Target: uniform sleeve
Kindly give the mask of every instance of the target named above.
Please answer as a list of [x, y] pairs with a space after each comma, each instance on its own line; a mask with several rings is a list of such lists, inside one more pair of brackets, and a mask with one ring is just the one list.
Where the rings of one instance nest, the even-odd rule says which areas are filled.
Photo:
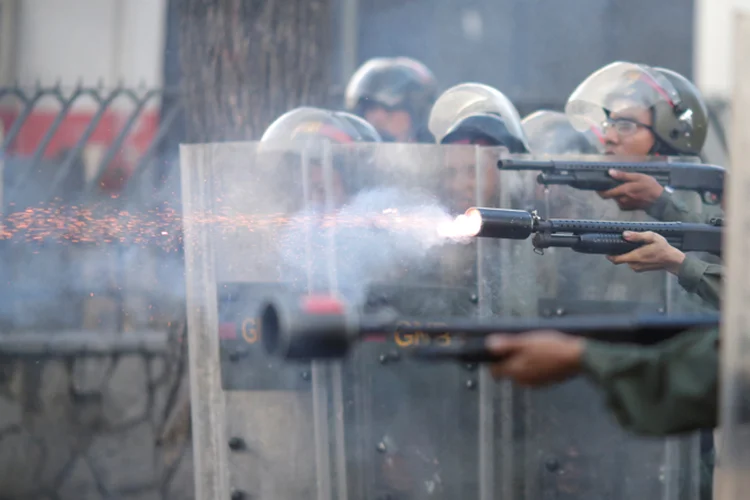
[[723, 266], [719, 264], [709, 263], [687, 254], [677, 274], [679, 284], [688, 292], [696, 294], [716, 309], [720, 309], [721, 299], [721, 291], [723, 275]]
[[640, 434], [661, 436], [717, 426], [718, 399], [718, 331], [696, 331], [687, 333], [655, 346], [627, 346], [594, 341], [587, 341], [583, 357], [584, 372], [599, 385], [605, 394], [607, 403], [623, 427]]
[[645, 211], [652, 217], [660, 221], [671, 222], [704, 223], [706, 222], [705, 216], [691, 211], [683, 203], [678, 200], [669, 192], [665, 189], [657, 200]]

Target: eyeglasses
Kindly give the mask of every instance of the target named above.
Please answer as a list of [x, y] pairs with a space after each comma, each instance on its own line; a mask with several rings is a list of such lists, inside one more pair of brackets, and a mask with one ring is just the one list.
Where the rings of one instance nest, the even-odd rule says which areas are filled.
[[634, 134], [639, 127], [645, 128], [653, 132], [651, 127], [636, 120], [625, 118], [608, 118], [601, 124], [602, 133], [606, 134], [609, 129], [613, 128], [618, 135], [627, 136]]

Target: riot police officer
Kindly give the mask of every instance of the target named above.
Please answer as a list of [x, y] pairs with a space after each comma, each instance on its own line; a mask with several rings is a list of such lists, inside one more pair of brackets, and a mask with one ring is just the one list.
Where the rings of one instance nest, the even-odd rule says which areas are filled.
[[[525, 154], [533, 151], [516, 107], [502, 92], [490, 86], [474, 83], [463, 83], [447, 90], [437, 100], [430, 115], [429, 128], [440, 144], [486, 146], [475, 151], [469, 151], [464, 163], [444, 162], [444, 174], [449, 181], [445, 199], [462, 212], [471, 205], [472, 199], [487, 206], [497, 200], [500, 173], [497, 167], [498, 148], [503, 148], [513, 154]], [[593, 491], [588, 482], [598, 474], [589, 467], [596, 461], [582, 452], [581, 436], [576, 436], [566, 424], [580, 420], [581, 405], [568, 414], [570, 395], [578, 397], [582, 394], [580, 385], [545, 394], [544, 401], [536, 402], [529, 401], [530, 405], [540, 405], [538, 410], [533, 412], [536, 425], [545, 430], [537, 435], [529, 434], [523, 439], [540, 440], [534, 444], [537, 454], [546, 456], [545, 461], [554, 461], [561, 470], [554, 472], [539, 461], [540, 484], [533, 487], [559, 498], [584, 498], [602, 491]], [[510, 205], [531, 209], [537, 207], [537, 185], [530, 172], [517, 172], [505, 171], [501, 176], [507, 192], [511, 194]], [[567, 278], [568, 268], [543, 269], [554, 261], [547, 258], [538, 269], [537, 279], [544, 289], [553, 289], [560, 274]], [[502, 293], [498, 286], [500, 281], [483, 277], [483, 281], [494, 302], [500, 302]], [[519, 411], [512, 416], [518, 429], [528, 422], [528, 416]], [[488, 251], [481, 266], [492, 268], [498, 266], [493, 253]], [[483, 195], [481, 199], [475, 199], [481, 192], [476, 189], [477, 179], [483, 179]], [[473, 245], [459, 249], [469, 252], [477, 252]], [[455, 260], [459, 262], [475, 262], [466, 256]], [[582, 135], [567, 124], [573, 135]], [[450, 159], [454, 158], [448, 149], [446, 156]], [[555, 440], [553, 436], [565, 436], [560, 440]], [[531, 459], [526, 466], [533, 468]]]
[[[670, 155], [699, 155], [706, 139], [708, 123], [706, 106], [698, 89], [683, 76], [670, 70], [625, 62], [615, 62], [595, 72], [582, 82], [571, 95], [566, 106], [566, 113], [575, 127], [582, 131], [598, 126], [603, 130], [606, 154], [625, 156]], [[698, 221], [694, 216], [688, 216], [685, 207], [675, 206], [669, 193], [652, 177], [642, 174], [615, 173], [614, 177], [625, 182], [621, 186], [599, 194], [606, 199], [613, 199], [622, 210], [643, 209], [656, 218], [664, 220]]]
[[[475, 83], [463, 83], [450, 88], [440, 95], [431, 110], [428, 125], [438, 144], [473, 145], [492, 147], [505, 147], [513, 153], [522, 153], [528, 151], [526, 138], [520, 123], [520, 117], [514, 105], [502, 92], [489, 86]], [[461, 213], [478, 202], [487, 204], [496, 199], [499, 174], [496, 167], [496, 158], [487, 158], [478, 165], [475, 153], [471, 151], [447, 151], [441, 178], [442, 190], [441, 197], [449, 201], [454, 212]], [[481, 199], [477, 200], [476, 182], [479, 178], [482, 185]], [[485, 151], [483, 155], [492, 153]]]
[[[566, 106], [566, 113], [579, 129], [600, 125], [604, 133], [606, 153], [629, 156], [656, 155], [699, 155], [704, 144], [708, 125], [706, 106], [698, 89], [685, 77], [671, 70], [624, 62], [615, 62], [595, 72], [581, 83], [571, 95]], [[615, 264], [627, 264], [636, 272], [663, 269], [676, 275], [684, 288], [699, 295], [712, 305], [718, 307], [721, 280], [721, 266], [688, 256], [668, 244], [664, 238], [652, 233], [634, 233], [624, 236], [632, 241], [646, 244], [642, 247], [627, 254], [608, 258]], [[605, 199], [613, 199], [622, 210], [642, 209], [659, 220], [690, 222], [705, 222], [705, 217], [691, 212], [652, 177], [644, 174], [612, 172], [614, 178], [623, 181], [621, 185], [599, 194]]]
[[[707, 135], [708, 123], [707, 108], [699, 90], [685, 76], [668, 69], [616, 61], [597, 71], [582, 82], [570, 97], [565, 109], [571, 119], [580, 122], [601, 121], [605, 134], [606, 153], [622, 155], [700, 155]], [[712, 306], [718, 309], [721, 299], [722, 265], [714, 261], [710, 262], [688, 255], [673, 247], [660, 235], [645, 233], [627, 233], [624, 238], [644, 245], [624, 255], [607, 257], [613, 264], [626, 264], [637, 272], [663, 269], [675, 275], [684, 289], [699, 296]], [[599, 195], [605, 199], [613, 199], [622, 210], [644, 209], [651, 216], [660, 220], [690, 222], [705, 222], [705, 216], [691, 212], [653, 178], [644, 174], [614, 172], [612, 176], [624, 183]], [[709, 343], [701, 353], [708, 361], [715, 355]], [[710, 439], [704, 439], [704, 455], [710, 455]], [[712, 380], [714, 375], [708, 374], [704, 380]], [[676, 366], [685, 358], [677, 358]]]
[[374, 126], [384, 140], [391, 142], [432, 142], [426, 131], [426, 122], [428, 114], [437, 94], [437, 82], [431, 71], [423, 64], [417, 60], [405, 57], [375, 58], [364, 63], [354, 74], [347, 85], [345, 95], [345, 106], [348, 111], [362, 117]]

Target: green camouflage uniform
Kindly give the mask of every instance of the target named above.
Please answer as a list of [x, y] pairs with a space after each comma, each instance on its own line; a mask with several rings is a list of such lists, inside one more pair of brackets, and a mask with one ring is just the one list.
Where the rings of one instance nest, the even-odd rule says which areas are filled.
[[[718, 420], [718, 331], [698, 331], [682, 335], [663, 344], [651, 347], [632, 346], [627, 347], [592, 341], [587, 342], [583, 358], [584, 372], [604, 390], [608, 404], [623, 427], [637, 433], [660, 436], [717, 427]], [[687, 254], [677, 274], [679, 284], [687, 291], [696, 294], [716, 309], [720, 308], [723, 265], [705, 261]], [[658, 200], [646, 211], [657, 220], [695, 223], [706, 223], [705, 217], [690, 210], [665, 190]], [[711, 499], [714, 454], [711, 446], [701, 454], [701, 499]]]
[[[713, 472], [715, 461], [715, 453], [711, 439], [712, 435], [704, 430], [718, 427], [718, 330], [686, 333], [660, 345], [648, 347], [615, 345], [596, 341], [587, 341], [582, 361], [584, 372], [603, 389], [608, 406], [624, 428], [640, 434], [661, 436], [692, 431], [702, 430], [700, 484], [700, 499], [705, 500], [711, 499], [713, 494]], [[708, 442], [702, 442], [708, 436]]]
[[584, 372], [604, 390], [608, 404], [623, 427], [638, 433], [652, 435], [664, 435], [717, 427], [718, 381], [718, 331], [697, 331], [684, 334], [657, 346], [626, 346], [587, 340], [583, 358]]

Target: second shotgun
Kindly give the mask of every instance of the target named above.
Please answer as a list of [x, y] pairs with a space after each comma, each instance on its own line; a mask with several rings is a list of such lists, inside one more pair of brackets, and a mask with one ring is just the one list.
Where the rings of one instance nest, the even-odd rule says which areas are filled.
[[684, 252], [707, 252], [721, 256], [722, 240], [722, 220], [717, 219], [707, 224], [672, 222], [636, 222], [560, 219], [543, 219], [534, 212], [515, 210], [473, 207], [454, 221], [453, 233], [477, 237], [524, 240], [533, 235], [532, 242], [535, 249], [541, 250], [552, 247], [565, 247], [581, 253], [609, 255], [620, 255], [638, 248], [641, 244], [627, 241], [621, 236], [624, 231], [641, 232], [650, 231], [661, 235], [674, 247]]

